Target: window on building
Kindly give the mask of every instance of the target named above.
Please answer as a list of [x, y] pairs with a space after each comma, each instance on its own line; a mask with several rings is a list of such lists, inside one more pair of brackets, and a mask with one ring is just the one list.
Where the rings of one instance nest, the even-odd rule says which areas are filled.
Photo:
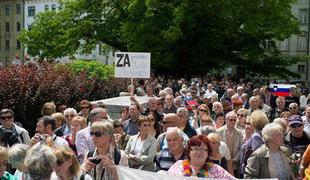
[[7, 5], [5, 7], [5, 15], [10, 15], [10, 7], [11, 6]]
[[32, 27], [32, 25], [28, 25], [28, 30], [30, 31]]
[[298, 18], [301, 24], [304, 25], [308, 24], [308, 9], [299, 9]]
[[20, 22], [17, 22], [16, 25], [16, 30], [19, 32], [21, 30], [21, 26]]
[[307, 32], [302, 32], [302, 34], [298, 35], [298, 45], [297, 50], [300, 51], [306, 51], [307, 49]]
[[49, 9], [49, 5], [45, 5], [45, 11], [48, 11]]
[[285, 40], [279, 42], [279, 50], [282, 51], [289, 51], [289, 41], [290, 43], [289, 39], [285, 39]]
[[52, 11], [56, 11], [56, 4], [52, 4], [51, 9]]
[[22, 5], [18, 4], [16, 6], [16, 14], [21, 14], [21, 6]]
[[31, 17], [35, 16], [35, 6], [29, 6], [28, 9], [28, 16]]
[[305, 72], [305, 65], [298, 65], [298, 72], [301, 73]]
[[19, 49], [17, 50], [21, 49], [21, 45], [19, 40], [17, 40], [16, 43], [16, 49]]
[[9, 32], [10, 30], [10, 23], [8, 22], [6, 22], [6, 32]]
[[5, 40], [5, 49], [8, 50], [10, 49], [10, 40]]

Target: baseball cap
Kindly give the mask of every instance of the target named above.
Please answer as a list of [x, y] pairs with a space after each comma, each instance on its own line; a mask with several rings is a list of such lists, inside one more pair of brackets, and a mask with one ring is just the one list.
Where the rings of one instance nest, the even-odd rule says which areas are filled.
[[303, 123], [302, 119], [300, 115], [293, 115], [289, 117], [288, 120], [288, 124], [289, 126], [293, 124], [303, 124]]

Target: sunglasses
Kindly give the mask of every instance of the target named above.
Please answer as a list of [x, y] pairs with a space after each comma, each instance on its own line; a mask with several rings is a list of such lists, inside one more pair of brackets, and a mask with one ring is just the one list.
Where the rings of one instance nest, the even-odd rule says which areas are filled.
[[245, 122], [246, 125], [251, 125], [250, 122]]
[[199, 109], [199, 111], [207, 113], [208, 111], [204, 109]]
[[151, 118], [150, 121], [155, 121], [155, 119], [153, 118]]
[[295, 109], [297, 109], [297, 107], [289, 107], [290, 110]]
[[89, 109], [89, 107], [79, 107], [82, 109]]
[[231, 122], [236, 122], [236, 119], [227, 119]]
[[237, 114], [238, 117], [246, 117], [246, 115], [242, 114]]
[[100, 137], [106, 134], [106, 133], [99, 131], [90, 131], [90, 134], [91, 136]]
[[289, 125], [293, 128], [298, 128], [302, 126], [302, 124], [296, 123]]
[[56, 162], [57, 166], [59, 166], [63, 165], [64, 161], [57, 160]]
[[4, 116], [0, 117], [1, 120], [10, 119], [13, 117], [11, 116]]

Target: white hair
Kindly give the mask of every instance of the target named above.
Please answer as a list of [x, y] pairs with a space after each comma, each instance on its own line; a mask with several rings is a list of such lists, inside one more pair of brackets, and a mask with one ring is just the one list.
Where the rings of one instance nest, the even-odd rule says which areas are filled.
[[183, 139], [183, 135], [182, 130], [177, 127], [168, 127], [166, 133], [166, 138], [169, 133], [177, 132], [178, 136], [182, 139]]
[[189, 113], [187, 109], [184, 107], [179, 107], [177, 110], [177, 114], [181, 113], [185, 113], [185, 114], [188, 118]]
[[276, 134], [274, 133], [280, 133], [278, 132], [282, 133], [283, 131], [283, 127], [278, 123], [272, 122], [274, 123], [270, 123], [265, 126], [262, 130], [262, 138], [264, 142], [267, 142], [271, 140], [272, 139], [272, 135]]
[[10, 164], [14, 164], [12, 165], [14, 166], [21, 163], [24, 164], [24, 160], [26, 156], [26, 154], [28, 150], [30, 147], [29, 145], [23, 144], [17, 144], [13, 145], [13, 146], [9, 148], [8, 155], [9, 155], [9, 159], [8, 159]]
[[68, 108], [64, 110], [63, 114], [66, 115], [66, 114], [71, 112], [75, 114], [73, 115], [77, 115], [77, 111], [73, 108]]

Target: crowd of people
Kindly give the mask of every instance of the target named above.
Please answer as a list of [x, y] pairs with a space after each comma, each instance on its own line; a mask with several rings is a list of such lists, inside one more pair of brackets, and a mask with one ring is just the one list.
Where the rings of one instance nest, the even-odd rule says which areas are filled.
[[[45, 180], [64, 180], [93, 179], [99, 180], [106, 179], [111, 180], [118, 179], [117, 165], [157, 173], [164, 173], [173, 176], [198, 177], [205, 177], [223, 179], [248, 178], [277, 178], [281, 180], [300, 179], [310, 179], [310, 110], [308, 92], [306, 88], [300, 85], [291, 88], [288, 97], [275, 96], [268, 85], [261, 85], [257, 86], [252, 82], [241, 80], [237, 82], [197, 78], [189, 79], [163, 79], [159, 77], [146, 80], [140, 80], [135, 87], [129, 86], [128, 91], [119, 93], [123, 96], [129, 96], [131, 103], [121, 108], [119, 119], [112, 119], [109, 114], [109, 109], [103, 103], [93, 104], [86, 100], [81, 100], [77, 109], [68, 108], [64, 105], [56, 107], [52, 101], [44, 104], [41, 111], [42, 115], [37, 121], [34, 137], [30, 137], [28, 130], [24, 129], [21, 124], [14, 120], [14, 112], [10, 109], [1, 109], [0, 114], [1, 127], [0, 132], [0, 179]], [[146, 105], [140, 104], [135, 96], [145, 96], [148, 100]]]

